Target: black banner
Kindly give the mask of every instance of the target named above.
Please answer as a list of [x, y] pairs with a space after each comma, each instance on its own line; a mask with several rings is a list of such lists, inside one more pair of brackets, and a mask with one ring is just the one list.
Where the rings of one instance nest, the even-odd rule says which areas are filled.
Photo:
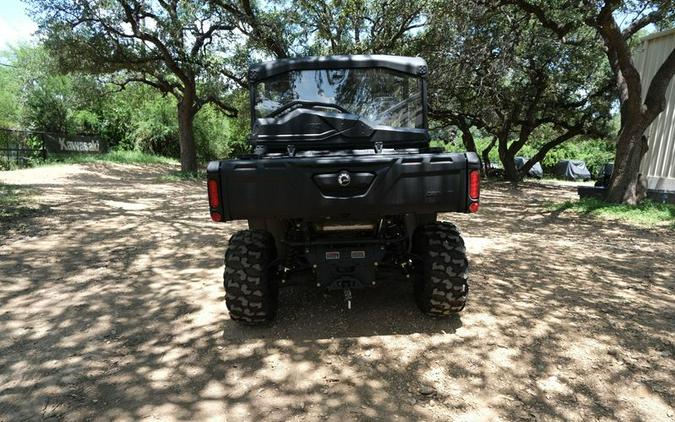
[[49, 154], [70, 154], [93, 153], [105, 153], [108, 149], [107, 143], [103, 140], [94, 136], [74, 135], [67, 136], [54, 134], [45, 133], [44, 138], [45, 148]]

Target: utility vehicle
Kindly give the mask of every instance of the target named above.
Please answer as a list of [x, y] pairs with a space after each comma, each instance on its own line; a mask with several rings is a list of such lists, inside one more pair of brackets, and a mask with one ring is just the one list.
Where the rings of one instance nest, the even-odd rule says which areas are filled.
[[250, 153], [231, 159], [208, 163], [207, 182], [211, 219], [216, 222], [247, 219], [249, 228], [231, 236], [225, 256], [224, 286], [231, 319], [252, 325], [271, 321], [276, 315], [279, 287], [302, 283], [315, 288], [343, 290], [350, 308], [353, 289], [384, 287], [405, 279], [414, 284], [415, 301], [424, 313], [442, 317], [463, 310], [468, 295], [467, 261], [464, 243], [456, 226], [436, 219], [440, 212], [476, 212], [479, 207], [479, 159], [475, 153], [447, 153], [439, 148], [431, 148], [427, 117], [427, 64], [422, 58], [370, 55], [289, 58], [251, 66], [249, 72], [252, 124]]

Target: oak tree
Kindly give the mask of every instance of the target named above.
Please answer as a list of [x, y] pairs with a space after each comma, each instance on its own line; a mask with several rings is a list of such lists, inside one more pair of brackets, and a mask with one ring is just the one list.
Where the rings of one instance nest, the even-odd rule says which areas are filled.
[[[488, 149], [496, 146], [507, 178], [513, 181], [519, 180], [537, 162], [541, 161], [550, 150], [567, 141], [582, 136], [604, 136], [608, 131], [610, 99], [609, 71], [602, 59], [599, 47], [592, 37], [581, 38], [576, 45], [562, 43], [558, 38], [542, 28], [534, 18], [514, 7], [496, 7], [478, 2], [461, 2], [445, 1], [433, 15], [428, 30], [420, 41], [420, 49], [428, 52], [430, 67], [431, 103], [432, 117], [439, 121], [454, 124], [462, 131], [465, 148], [475, 150], [470, 128], [476, 127], [494, 138]], [[540, 146], [536, 154], [520, 170], [515, 167], [514, 158], [543, 129], [554, 135]], [[483, 151], [483, 157], [487, 161], [488, 151]]]
[[130, 83], [143, 83], [165, 94], [174, 96], [177, 102], [181, 167], [183, 171], [196, 171], [197, 161], [193, 130], [194, 117], [206, 103], [212, 103], [230, 117], [236, 115], [237, 109], [228, 103], [226, 93], [245, 83], [229, 65], [228, 58], [233, 55], [233, 45], [237, 39], [235, 19], [229, 14], [207, 2], [179, 0], [29, 0], [32, 14], [38, 24], [46, 47], [58, 58], [61, 69], [108, 76], [108, 81], [123, 89]]
[[[641, 162], [647, 149], [647, 140], [644, 135], [647, 128], [666, 107], [666, 90], [675, 73], [675, 50], [671, 51], [648, 84], [644, 83], [643, 78], [635, 64], [631, 45], [639, 31], [650, 25], [671, 22], [675, 17], [675, 2], [671, 0], [644, 1], [621, 0], [585, 0], [581, 2], [524, 0], [502, 0], [502, 2], [514, 4], [530, 15], [537, 18], [542, 25], [556, 35], [565, 44], [574, 43], [578, 32], [584, 27], [593, 29], [603, 44], [605, 56], [612, 70], [614, 82], [620, 103], [621, 128], [617, 141], [617, 149], [607, 197], [608, 201], [635, 204], [645, 197], [645, 181], [639, 171]], [[643, 92], [643, 85], [648, 88]]]

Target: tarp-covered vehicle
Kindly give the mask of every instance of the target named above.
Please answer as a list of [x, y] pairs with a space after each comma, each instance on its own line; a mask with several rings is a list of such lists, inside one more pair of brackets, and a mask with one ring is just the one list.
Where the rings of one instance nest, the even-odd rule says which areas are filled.
[[370, 55], [354, 56], [309, 57], [274, 61], [252, 66], [249, 72], [252, 121], [252, 153], [228, 160], [210, 162], [207, 170], [210, 213], [213, 221], [248, 220], [248, 229], [237, 232], [230, 239], [225, 258], [224, 284], [230, 318], [252, 325], [272, 320], [276, 312], [278, 287], [299, 284], [343, 291], [349, 307], [352, 289], [390, 285], [398, 279], [413, 281], [417, 305], [428, 315], [445, 316], [463, 310], [468, 292], [466, 247], [456, 226], [436, 218], [440, 212], [470, 213], [478, 211], [480, 163], [476, 153], [449, 153], [431, 147], [427, 121], [427, 64], [420, 58]]
[[595, 184], [596, 187], [605, 187], [609, 186], [609, 184], [613, 171], [614, 165], [613, 161], [609, 163], [605, 163], [602, 167], [598, 175], [598, 179]]
[[555, 167], [554, 173], [557, 178], [568, 180], [581, 180], [586, 181], [591, 179], [591, 173], [587, 168], [585, 162], [581, 160], [560, 160]]
[[[540, 163], [536, 162], [528, 171], [527, 176], [540, 179], [543, 177], [543, 169]], [[529, 159], [525, 157], [517, 156], [514, 161], [515, 161], [515, 165], [518, 170], [522, 169], [528, 161]]]

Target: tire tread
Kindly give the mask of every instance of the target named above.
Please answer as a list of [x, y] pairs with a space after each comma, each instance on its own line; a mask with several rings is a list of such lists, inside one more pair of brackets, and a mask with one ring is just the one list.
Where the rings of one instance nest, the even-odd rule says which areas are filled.
[[226, 305], [231, 319], [245, 324], [254, 325], [267, 323], [273, 320], [276, 314], [278, 293], [276, 284], [269, 275], [268, 266], [275, 254], [273, 237], [268, 233], [260, 230], [242, 230], [232, 235], [225, 256], [224, 284]]
[[462, 311], [465, 307], [469, 291], [468, 274], [468, 264], [465, 245], [460, 233], [455, 225], [447, 222], [435, 222], [419, 227], [416, 231], [413, 238], [413, 251], [422, 258], [420, 276], [415, 285], [415, 293], [417, 304], [424, 313], [434, 316], [448, 316]]

